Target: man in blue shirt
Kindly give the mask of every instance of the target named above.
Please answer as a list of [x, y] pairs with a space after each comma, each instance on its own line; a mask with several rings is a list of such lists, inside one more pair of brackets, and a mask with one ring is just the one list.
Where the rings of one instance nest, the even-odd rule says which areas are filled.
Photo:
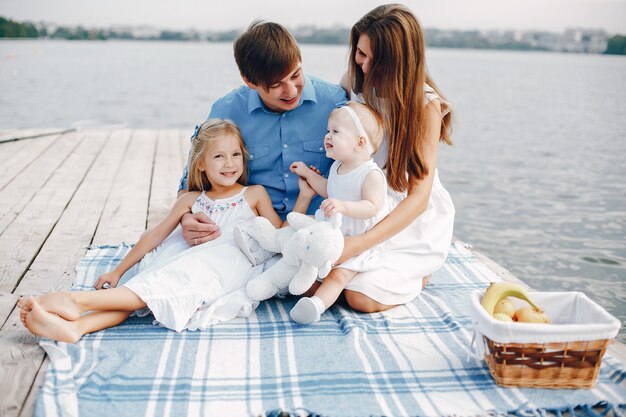
[[[346, 102], [346, 93], [341, 87], [303, 74], [300, 50], [293, 36], [283, 27], [275, 23], [255, 21], [234, 43], [235, 58], [245, 85], [214, 102], [208, 118], [230, 119], [239, 126], [250, 154], [249, 167], [249, 183], [263, 185], [269, 193], [275, 210], [283, 219], [292, 209], [299, 192], [298, 177], [288, 169], [293, 161], [302, 161], [319, 169], [323, 175], [327, 175], [331, 162], [325, 155], [323, 140], [326, 130], [328, 116], [333, 109]], [[183, 236], [189, 245], [196, 245], [219, 237], [219, 228], [203, 213], [189, 214], [182, 217]], [[187, 169], [185, 169], [179, 185], [179, 195], [187, 191]], [[310, 213], [316, 210], [322, 200], [317, 196], [310, 206]]]

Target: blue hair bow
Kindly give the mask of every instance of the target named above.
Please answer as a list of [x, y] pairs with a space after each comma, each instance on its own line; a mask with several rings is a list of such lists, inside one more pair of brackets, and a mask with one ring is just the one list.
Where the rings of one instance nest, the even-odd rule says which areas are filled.
[[190, 139], [190, 141], [192, 141], [196, 139], [198, 135], [200, 127], [200, 125], [196, 125], [193, 133]]

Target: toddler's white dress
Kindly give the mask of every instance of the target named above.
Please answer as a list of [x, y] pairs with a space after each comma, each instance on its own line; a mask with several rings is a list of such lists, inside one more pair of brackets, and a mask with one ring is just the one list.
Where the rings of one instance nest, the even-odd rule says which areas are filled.
[[[420, 294], [422, 287], [422, 278], [431, 274], [442, 266], [448, 254], [452, 238], [455, 210], [450, 195], [439, 180], [438, 171], [436, 170], [427, 209], [406, 228], [386, 242], [381, 258], [383, 266], [378, 269], [357, 274], [347, 285], [346, 289], [360, 292], [382, 304], [395, 305], [407, 303]], [[439, 100], [441, 104], [442, 116], [450, 112], [450, 105], [437, 94], [432, 87], [425, 84], [426, 104], [432, 100]], [[390, 212], [407, 196], [406, 192], [400, 193], [388, 186], [388, 198]], [[383, 169], [388, 156], [387, 137], [374, 157], [374, 161]], [[352, 92], [352, 100], [364, 103], [363, 97]]]
[[[362, 193], [363, 183], [370, 172], [377, 171], [384, 179], [384, 173], [372, 159], [349, 172], [342, 174], [338, 172], [341, 165], [341, 161], [335, 161], [330, 168], [327, 185], [328, 197], [348, 201], [358, 201], [363, 200]], [[389, 211], [387, 199], [387, 187], [385, 182], [385, 187], [383, 191], [385, 195], [382, 208], [372, 218], [360, 219], [342, 215], [341, 229], [344, 236], [353, 236], [363, 234], [386, 216]], [[342, 263], [338, 267], [358, 272], [376, 269], [381, 266], [380, 257], [383, 244], [374, 247]]]
[[220, 228], [221, 234], [219, 238], [194, 247], [188, 247], [180, 235], [170, 234], [171, 241], [161, 247], [161, 257], [158, 251], [143, 265], [141, 272], [124, 284], [145, 302], [159, 324], [179, 332], [185, 329], [194, 330], [203, 329], [221, 321], [226, 321], [238, 316], [249, 316], [259, 304], [247, 296], [245, 286], [249, 279], [262, 271], [262, 266], [253, 267], [234, 242], [232, 230], [239, 223], [254, 217], [254, 213], [244, 197], [246, 187], [239, 194], [225, 199], [212, 200], [203, 191], [194, 205], [194, 210], [205, 212]]

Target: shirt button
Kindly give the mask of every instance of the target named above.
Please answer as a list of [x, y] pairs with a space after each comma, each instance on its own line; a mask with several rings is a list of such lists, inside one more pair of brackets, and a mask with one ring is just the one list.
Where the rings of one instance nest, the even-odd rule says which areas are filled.
[[284, 201], [287, 202], [288, 202], [289, 199], [288, 198], [284, 198]]
[[249, 159], [253, 159], [254, 158], [252, 154], [250, 154], [249, 157]]
[[287, 117], [286, 116], [286, 114], [284, 113], [280, 116], [283, 118]]
[[323, 149], [322, 145], [321, 147], [320, 145], [319, 150], [322, 151]]
[[286, 174], [285, 172], [284, 177], [287, 178], [288, 176], [287, 172]]
[[289, 147], [287, 146], [289, 145], [285, 144], [284, 143], [283, 148], [287, 149]]

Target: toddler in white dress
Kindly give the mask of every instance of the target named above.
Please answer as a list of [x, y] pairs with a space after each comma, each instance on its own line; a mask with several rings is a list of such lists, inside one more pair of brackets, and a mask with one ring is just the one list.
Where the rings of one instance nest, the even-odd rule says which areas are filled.
[[[389, 211], [387, 200], [387, 184], [383, 172], [371, 158], [382, 142], [383, 134], [382, 120], [378, 114], [366, 105], [354, 102], [349, 103], [331, 112], [328, 123], [328, 132], [324, 139], [326, 155], [334, 160], [327, 180], [301, 162], [296, 162], [291, 165], [291, 170], [309, 183], [316, 192], [327, 199], [323, 201], [320, 207], [326, 217], [342, 212], [342, 231], [345, 237], [363, 234], [386, 216]], [[303, 324], [313, 323], [319, 321], [321, 314], [334, 303], [350, 280], [359, 272], [369, 271], [380, 267], [380, 253], [383, 245], [377, 245], [335, 267], [328, 276], [305, 294], [315, 291], [314, 296], [301, 298], [291, 311], [290, 315], [294, 321]]]

